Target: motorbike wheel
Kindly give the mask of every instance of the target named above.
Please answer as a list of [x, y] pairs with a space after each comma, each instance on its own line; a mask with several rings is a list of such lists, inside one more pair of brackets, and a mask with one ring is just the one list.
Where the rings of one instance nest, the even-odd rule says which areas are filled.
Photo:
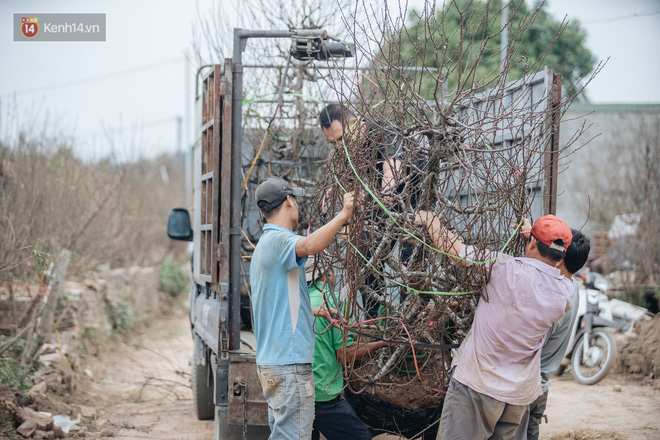
[[603, 379], [614, 364], [617, 352], [616, 343], [612, 334], [603, 328], [596, 328], [592, 330], [589, 342], [589, 350], [586, 361], [583, 359], [584, 339], [587, 335], [582, 335], [578, 341], [572, 356], [571, 362], [574, 378], [580, 383], [587, 385], [592, 385], [597, 383]]

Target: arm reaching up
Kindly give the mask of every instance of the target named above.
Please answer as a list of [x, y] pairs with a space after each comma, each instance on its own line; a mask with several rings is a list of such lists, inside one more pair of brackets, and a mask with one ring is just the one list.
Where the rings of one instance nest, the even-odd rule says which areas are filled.
[[464, 245], [453, 233], [441, 225], [440, 220], [430, 212], [426, 211], [419, 211], [415, 217], [415, 222], [422, 224], [425, 226], [433, 242], [433, 246], [441, 251], [456, 257], [458, 257], [460, 252]]
[[344, 194], [343, 209], [329, 222], [311, 234], [297, 241], [295, 248], [297, 258], [316, 254], [327, 248], [335, 234], [341, 229], [345, 222], [349, 221], [352, 215], [354, 207], [362, 202], [362, 197], [359, 195], [356, 200], [351, 192]]
[[529, 218], [525, 217], [522, 224], [520, 229], [520, 233], [522, 236], [525, 242], [528, 242], [530, 238], [532, 226], [530, 221]]

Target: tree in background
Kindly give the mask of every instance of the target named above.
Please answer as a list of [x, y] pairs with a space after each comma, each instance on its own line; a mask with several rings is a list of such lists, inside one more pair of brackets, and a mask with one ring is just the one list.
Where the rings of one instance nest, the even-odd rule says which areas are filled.
[[[456, 0], [434, 10], [414, 11], [408, 16], [412, 24], [392, 38], [392, 44], [400, 50], [402, 60], [415, 60], [410, 66], [422, 66], [440, 69], [439, 76], [444, 82], [443, 94], [450, 95], [457, 89], [464, 89], [466, 84], [477, 84], [479, 88], [493, 87], [500, 79], [502, 43], [502, 1]], [[595, 57], [585, 45], [586, 33], [580, 26], [579, 21], [565, 22], [554, 19], [546, 10], [541, 1], [530, 10], [524, 0], [511, 0], [508, 5], [509, 41], [505, 71], [507, 81], [513, 81], [528, 73], [534, 73], [546, 65], [561, 73], [566, 89], [570, 95], [579, 90], [583, 78], [595, 69]], [[428, 98], [438, 93], [435, 75], [425, 75], [421, 95]], [[435, 14], [435, 19], [429, 19], [427, 14]], [[470, 51], [464, 51], [466, 46], [470, 47]]]

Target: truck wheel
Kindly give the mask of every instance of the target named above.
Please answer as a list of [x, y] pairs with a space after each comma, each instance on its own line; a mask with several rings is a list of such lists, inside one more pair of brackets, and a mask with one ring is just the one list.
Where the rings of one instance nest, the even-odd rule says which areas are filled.
[[199, 358], [200, 354], [204, 352], [202, 348], [202, 343], [198, 335], [194, 335], [194, 349], [191, 361], [191, 383], [193, 394], [193, 399], [198, 419], [201, 420], [213, 420], [215, 412], [215, 405], [213, 399], [213, 395], [214, 387], [213, 380], [208, 359], [202, 364]]

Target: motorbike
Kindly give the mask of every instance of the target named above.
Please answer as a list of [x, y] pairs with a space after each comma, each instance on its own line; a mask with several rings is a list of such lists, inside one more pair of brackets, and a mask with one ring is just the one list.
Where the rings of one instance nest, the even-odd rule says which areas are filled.
[[618, 325], [614, 323], [608, 297], [603, 292], [610, 290], [610, 284], [605, 277], [594, 272], [590, 272], [586, 274], [575, 274], [584, 280], [584, 288], [580, 288], [577, 318], [573, 324], [565, 359], [556, 374], [561, 375], [567, 366], [571, 365], [574, 377], [577, 382], [587, 385], [592, 385], [601, 381], [615, 363], [617, 352], [616, 342], [613, 335], [609, 329], [618, 329]]

